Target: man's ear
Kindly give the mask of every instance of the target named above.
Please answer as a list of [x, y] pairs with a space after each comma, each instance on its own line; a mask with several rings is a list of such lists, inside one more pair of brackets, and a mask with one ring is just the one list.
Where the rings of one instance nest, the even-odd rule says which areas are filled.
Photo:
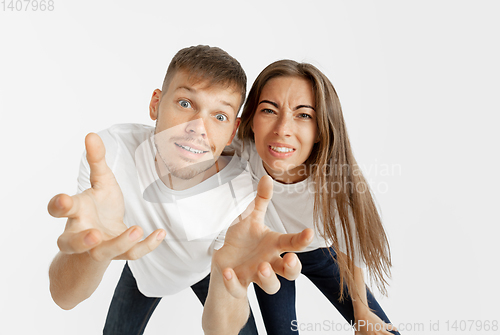
[[238, 117], [235, 121], [235, 123], [232, 135], [231, 135], [230, 139], [226, 145], [230, 145], [236, 134], [236, 132], [241, 122], [241, 118]]
[[155, 89], [152, 95], [149, 107], [150, 115], [150, 117], [153, 121], [157, 119], [158, 115], [159, 106], [161, 99], [162, 95], [162, 91], [159, 89]]

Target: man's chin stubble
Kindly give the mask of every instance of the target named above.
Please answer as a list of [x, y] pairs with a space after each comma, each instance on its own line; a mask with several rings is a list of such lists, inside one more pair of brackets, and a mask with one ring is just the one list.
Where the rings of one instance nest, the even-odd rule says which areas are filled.
[[185, 167], [179, 168], [175, 168], [177, 167], [171, 165], [167, 165], [167, 169], [170, 173], [170, 174], [176, 178], [184, 180], [189, 180], [194, 178], [199, 175], [204, 173], [208, 170], [214, 166], [215, 162], [216, 161], [211, 160], [195, 164]]

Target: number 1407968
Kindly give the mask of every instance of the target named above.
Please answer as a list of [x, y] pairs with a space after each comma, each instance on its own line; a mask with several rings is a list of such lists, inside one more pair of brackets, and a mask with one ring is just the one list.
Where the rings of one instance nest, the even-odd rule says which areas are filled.
[[25, 11], [54, 11], [54, 0], [9, 0], [11, 1], [2, 0], [1, 2], [3, 11], [18, 11], [16, 12]]

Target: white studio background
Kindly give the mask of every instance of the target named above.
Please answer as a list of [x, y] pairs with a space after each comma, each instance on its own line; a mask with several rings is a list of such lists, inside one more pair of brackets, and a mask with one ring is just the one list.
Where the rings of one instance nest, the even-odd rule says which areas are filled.
[[[267, 63], [284, 58], [313, 63], [328, 75], [339, 93], [355, 155], [373, 188], [392, 247], [393, 273], [388, 298], [375, 294], [392, 321], [406, 334], [500, 334], [499, 332], [471, 329], [452, 329], [453, 321], [499, 321], [498, 229], [500, 221], [496, 213], [500, 183], [498, 175], [500, 137], [498, 133], [500, 77], [499, 59], [500, 5], [497, 1], [178, 1], [54, 1], [53, 11], [26, 10], [9, 10], [7, 0], [0, 7], [0, 56], [1, 234], [0, 317], [2, 334], [100, 334], [107, 308], [123, 264], [115, 261], [92, 297], [70, 311], [60, 310], [49, 297], [47, 269], [57, 250], [56, 241], [64, 226], [64, 220], [51, 218], [45, 209], [50, 198], [57, 193], [75, 193], [78, 166], [86, 133], [99, 131], [117, 123], [143, 123], [153, 125], [147, 113], [151, 92], [160, 86], [170, 59], [181, 48], [199, 43], [219, 46], [238, 59], [247, 72], [250, 85]], [[201, 334], [201, 306], [190, 289], [162, 300], [145, 334]], [[326, 328], [306, 331], [312, 325], [331, 321], [342, 324], [342, 317], [306, 278], [298, 278], [297, 310], [302, 334], [334, 334]], [[266, 333], [258, 317], [261, 334]]]

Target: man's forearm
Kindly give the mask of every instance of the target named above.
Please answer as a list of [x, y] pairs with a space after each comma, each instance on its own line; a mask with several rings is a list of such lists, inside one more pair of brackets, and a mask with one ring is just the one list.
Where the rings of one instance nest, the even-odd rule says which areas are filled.
[[233, 297], [225, 288], [221, 270], [216, 266], [212, 264], [212, 271], [210, 277], [210, 281], [209, 290], [203, 313], [202, 323], [205, 334], [208, 335], [214, 334], [221, 335], [232, 335], [237, 334], [243, 328], [247, 321], [249, 316], [250, 310], [248, 301], [246, 297], [239, 299]]
[[91, 296], [100, 283], [105, 272], [111, 261], [97, 262], [92, 259], [87, 252], [80, 254], [64, 254], [60, 252], [55, 257], [49, 269], [50, 291], [53, 299], [56, 304], [63, 309], [68, 310], [73, 308], [81, 302]]

